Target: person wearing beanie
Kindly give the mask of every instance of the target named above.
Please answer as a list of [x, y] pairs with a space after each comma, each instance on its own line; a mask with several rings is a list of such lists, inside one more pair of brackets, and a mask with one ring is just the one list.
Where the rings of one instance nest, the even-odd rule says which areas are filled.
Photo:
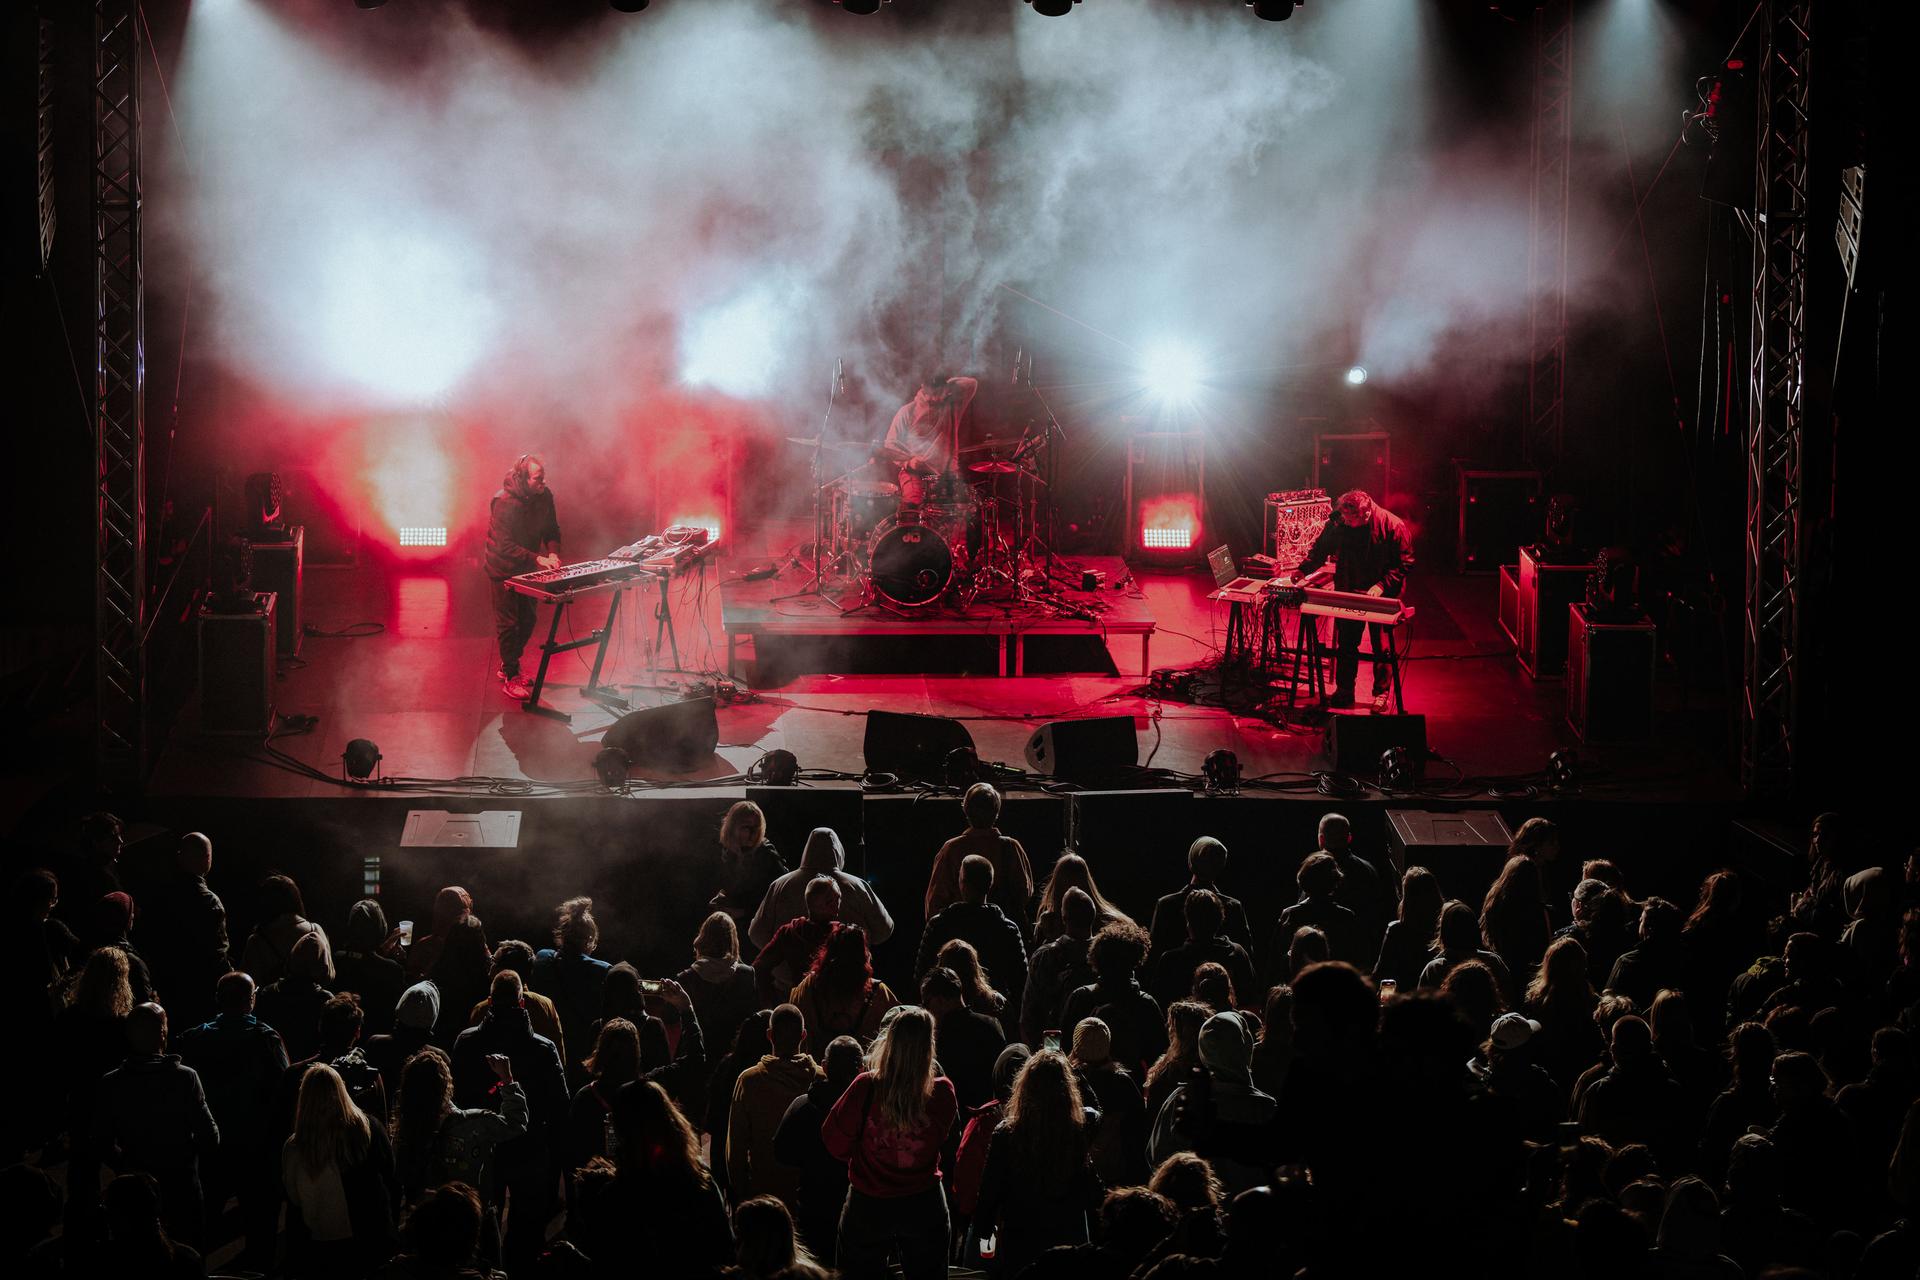
[[1111, 1055], [1112, 1037], [1108, 1025], [1096, 1016], [1082, 1019], [1073, 1029], [1070, 1059], [1084, 1102], [1099, 1112], [1100, 1118], [1093, 1131], [1091, 1156], [1095, 1172], [1106, 1186], [1140, 1185], [1149, 1174], [1144, 1155], [1149, 1128], [1141, 1086]]
[[1215, 895], [1222, 909], [1222, 931], [1227, 938], [1237, 943], [1251, 954], [1253, 942], [1244, 906], [1240, 900], [1225, 893], [1220, 884], [1228, 863], [1228, 850], [1222, 842], [1210, 836], [1202, 836], [1191, 842], [1187, 856], [1190, 878], [1186, 886], [1157, 900], [1151, 919], [1150, 934], [1149, 967], [1164, 953], [1183, 944], [1187, 940], [1186, 898], [1196, 890], [1205, 890]]
[[1194, 1079], [1175, 1088], [1155, 1119], [1147, 1150], [1148, 1162], [1156, 1167], [1175, 1151], [1192, 1150], [1208, 1159], [1229, 1195], [1266, 1182], [1272, 1171], [1249, 1163], [1235, 1154], [1257, 1149], [1257, 1133], [1273, 1119], [1277, 1101], [1254, 1085], [1251, 1076], [1253, 1037], [1249, 1021], [1235, 1010], [1215, 1013], [1202, 1026], [1197, 1045], [1202, 1071]]

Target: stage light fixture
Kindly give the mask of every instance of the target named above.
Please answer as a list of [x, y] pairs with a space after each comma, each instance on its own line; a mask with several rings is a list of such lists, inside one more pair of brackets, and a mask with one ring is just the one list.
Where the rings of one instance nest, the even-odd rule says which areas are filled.
[[872, 15], [878, 11], [883, 0], [836, 0], [846, 12], [858, 15]]
[[1560, 749], [1550, 754], [1547, 763], [1547, 772], [1551, 788], [1558, 793], [1579, 789], [1581, 766], [1577, 755], [1572, 749]]
[[601, 784], [610, 789], [619, 788], [626, 783], [631, 762], [628, 752], [618, 747], [603, 747], [593, 758], [593, 769]]
[[756, 762], [749, 771], [750, 777], [761, 785], [786, 787], [796, 785], [800, 766], [795, 753], [784, 749], [774, 749], [769, 751]]
[[1397, 745], [1384, 750], [1380, 759], [1379, 773], [1380, 783], [1383, 789], [1399, 790], [1404, 789], [1413, 776], [1411, 753], [1405, 746]]
[[1221, 748], [1209, 753], [1203, 761], [1203, 771], [1206, 781], [1206, 789], [1209, 793], [1224, 794], [1239, 794], [1242, 775], [1241, 764], [1236, 754], [1229, 749]]
[[1193, 350], [1178, 343], [1164, 342], [1147, 349], [1144, 355], [1142, 374], [1145, 386], [1158, 401], [1167, 406], [1189, 405], [1199, 396], [1205, 377], [1204, 365]]
[[645, 10], [651, 0], [609, 0], [610, 7], [619, 12], [626, 13], [635, 13]]
[[945, 757], [943, 770], [945, 786], [959, 789], [968, 787], [985, 779], [985, 771], [975, 749], [971, 747], [954, 747]]
[[1267, 21], [1285, 21], [1293, 15], [1297, 6], [1297, 0], [1247, 0], [1247, 7], [1253, 10], [1255, 17]]
[[355, 6], [362, 10], [371, 10], [380, 7], [386, 3], [386, 0], [354, 0]]
[[1035, 12], [1043, 16], [1056, 17], [1070, 13], [1074, 4], [1080, 3], [1080, 0], [1027, 0]]
[[346, 775], [351, 779], [365, 781], [374, 775], [383, 757], [377, 745], [371, 739], [357, 738], [348, 742], [341, 756]]
[[1370, 377], [1366, 367], [1355, 364], [1346, 370], [1344, 377], [1347, 384], [1355, 387], [1365, 384]]

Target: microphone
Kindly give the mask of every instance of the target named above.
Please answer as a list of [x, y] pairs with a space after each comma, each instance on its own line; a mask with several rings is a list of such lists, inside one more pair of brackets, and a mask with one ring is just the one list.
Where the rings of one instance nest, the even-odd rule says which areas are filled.
[[845, 385], [843, 359], [836, 358], [834, 371], [833, 394], [836, 399], [844, 395]]
[[1015, 360], [1013, 363], [1012, 386], [1019, 387], [1021, 379], [1021, 371], [1024, 358], [1024, 348], [1017, 348]]

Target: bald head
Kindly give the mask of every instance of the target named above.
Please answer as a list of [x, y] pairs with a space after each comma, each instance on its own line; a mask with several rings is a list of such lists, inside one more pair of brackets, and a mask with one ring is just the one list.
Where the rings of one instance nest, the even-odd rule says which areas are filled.
[[176, 865], [183, 875], [207, 876], [212, 869], [213, 851], [210, 838], [203, 833], [191, 832], [181, 837], [176, 853]]

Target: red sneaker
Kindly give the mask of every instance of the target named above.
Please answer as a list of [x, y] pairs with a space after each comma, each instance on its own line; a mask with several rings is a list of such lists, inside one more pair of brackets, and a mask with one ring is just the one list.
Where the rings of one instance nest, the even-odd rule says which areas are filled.
[[513, 700], [524, 701], [531, 697], [531, 689], [523, 676], [515, 675], [502, 678], [501, 688], [504, 695]]

